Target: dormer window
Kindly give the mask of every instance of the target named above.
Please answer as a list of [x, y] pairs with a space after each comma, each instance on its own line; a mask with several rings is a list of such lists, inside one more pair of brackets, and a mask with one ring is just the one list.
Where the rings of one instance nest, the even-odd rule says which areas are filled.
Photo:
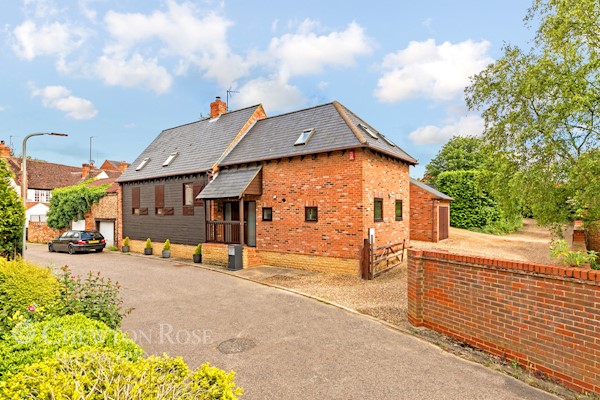
[[146, 158], [144, 158], [140, 164], [136, 167], [136, 171], [140, 171], [146, 165], [150, 158], [148, 157]]
[[370, 128], [363, 124], [358, 124], [359, 127], [370, 136], [375, 139], [378, 139], [378, 137]]
[[385, 142], [389, 145], [393, 147], [395, 147], [395, 144], [393, 142], [383, 135], [380, 135]]
[[316, 129], [312, 128], [311, 129], [307, 129], [302, 132], [294, 144], [295, 146], [300, 145], [305, 145], [311, 137]]
[[178, 154], [178, 152], [174, 152], [170, 154], [170, 155], [163, 164], [162, 166], [165, 167], [170, 165], [174, 159]]

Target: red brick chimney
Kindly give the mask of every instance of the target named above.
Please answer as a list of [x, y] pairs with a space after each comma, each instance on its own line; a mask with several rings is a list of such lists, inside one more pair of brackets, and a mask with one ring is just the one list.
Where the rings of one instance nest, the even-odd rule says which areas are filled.
[[0, 142], [0, 157], [10, 157], [11, 155], [11, 151], [10, 147], [6, 146], [4, 140], [3, 140], [1, 141]]
[[82, 178], [87, 178], [90, 172], [90, 164], [85, 163], [83, 164], [82, 165]]
[[227, 106], [225, 102], [222, 102], [219, 96], [217, 96], [215, 101], [214, 102], [210, 104], [210, 118], [214, 118], [218, 116], [227, 112]]
[[128, 163], [124, 162], [126, 161], [121, 161], [118, 168], [121, 173], [123, 173], [127, 170], [128, 166]]

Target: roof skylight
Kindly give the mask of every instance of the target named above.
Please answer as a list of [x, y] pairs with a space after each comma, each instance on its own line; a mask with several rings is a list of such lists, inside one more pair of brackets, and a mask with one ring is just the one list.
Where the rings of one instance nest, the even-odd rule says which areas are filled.
[[363, 124], [358, 123], [360, 124], [357, 125], [365, 132], [370, 136], [375, 139], [378, 139], [378, 137], [370, 128]]
[[136, 171], [140, 171], [148, 162], [150, 158], [148, 157], [146, 158], [144, 158], [141, 162], [136, 168]]
[[393, 147], [395, 147], [395, 144], [389, 139], [385, 136], [381, 134], [380, 135], [385, 142], [389, 145]]
[[164, 167], [169, 166], [177, 155], [178, 155], [178, 152], [174, 152], [169, 155], [169, 156], [162, 165]]
[[310, 128], [312, 129], [307, 129], [302, 132], [294, 144], [295, 146], [298, 145], [302, 145], [306, 144], [313, 134], [315, 130], [314, 128]]

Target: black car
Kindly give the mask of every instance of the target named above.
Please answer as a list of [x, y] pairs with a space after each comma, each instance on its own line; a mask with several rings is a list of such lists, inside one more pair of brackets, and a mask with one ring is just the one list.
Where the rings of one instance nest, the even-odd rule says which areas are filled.
[[63, 251], [72, 254], [82, 251], [90, 252], [91, 251], [102, 252], [106, 245], [106, 242], [102, 234], [97, 231], [88, 231], [73, 230], [64, 232], [60, 237], [53, 240], [48, 243], [48, 250], [51, 252], [58, 252]]

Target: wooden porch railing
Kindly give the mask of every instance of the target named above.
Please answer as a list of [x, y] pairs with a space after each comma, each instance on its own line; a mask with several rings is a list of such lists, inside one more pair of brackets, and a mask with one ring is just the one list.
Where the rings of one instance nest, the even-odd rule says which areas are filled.
[[206, 237], [206, 241], [214, 243], [236, 244], [240, 244], [240, 221], [207, 221]]

